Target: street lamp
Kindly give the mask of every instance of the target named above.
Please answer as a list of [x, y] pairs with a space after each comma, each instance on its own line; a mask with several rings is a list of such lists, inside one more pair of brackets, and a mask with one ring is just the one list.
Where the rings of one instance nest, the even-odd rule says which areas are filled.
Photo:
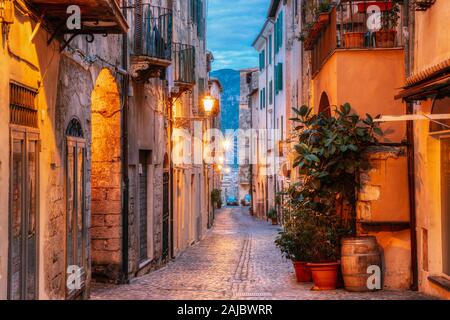
[[225, 140], [224, 140], [222, 144], [223, 144], [223, 147], [225, 150], [226, 151], [230, 150], [231, 146], [231, 142], [227, 139]]
[[225, 170], [225, 173], [228, 174], [232, 171], [231, 170], [228, 166]]
[[212, 97], [208, 95], [204, 97], [203, 102], [204, 109], [206, 113], [211, 113], [213, 110], [215, 102], [214, 98], [212, 98]]

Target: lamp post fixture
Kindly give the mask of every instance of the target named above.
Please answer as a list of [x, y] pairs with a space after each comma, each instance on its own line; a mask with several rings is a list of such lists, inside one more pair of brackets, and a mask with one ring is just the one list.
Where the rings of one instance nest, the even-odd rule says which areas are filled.
[[213, 110], [215, 102], [214, 98], [209, 95], [208, 95], [204, 97], [203, 102], [204, 110], [207, 114], [211, 114], [211, 113]]

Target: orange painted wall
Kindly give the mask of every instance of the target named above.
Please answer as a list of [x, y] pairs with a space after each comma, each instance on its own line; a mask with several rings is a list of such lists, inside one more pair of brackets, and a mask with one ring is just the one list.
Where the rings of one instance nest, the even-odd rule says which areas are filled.
[[[322, 93], [326, 93], [332, 107], [340, 105], [347, 102], [351, 104], [355, 111], [363, 117], [367, 112], [373, 116], [379, 115], [400, 115], [405, 113], [405, 107], [401, 101], [396, 101], [394, 97], [398, 90], [405, 82], [404, 50], [400, 48], [395, 49], [345, 50], [337, 50], [324, 64], [318, 73], [313, 76], [311, 98], [310, 104], [317, 113]], [[380, 160], [378, 170], [372, 170], [368, 177], [367, 190], [363, 191], [366, 197], [358, 199], [366, 210], [358, 209], [358, 219], [373, 221], [409, 221], [408, 183], [406, 157], [398, 157]], [[411, 267], [409, 230], [397, 232], [380, 232], [374, 233], [381, 247], [384, 264], [384, 288], [389, 289], [409, 289], [411, 282]], [[386, 134], [382, 142], [400, 142], [406, 138], [406, 124], [402, 122], [382, 124], [382, 128]]]
[[[311, 104], [317, 112], [322, 92], [326, 92], [332, 105], [338, 105], [349, 102], [360, 116], [368, 113], [374, 116], [379, 114], [390, 115], [397, 115], [404, 114], [404, 106], [401, 101], [393, 100], [397, 90], [405, 84], [404, 51], [401, 49], [373, 49], [371, 50], [337, 50], [324, 65], [320, 72], [313, 77], [312, 84], [313, 91]], [[386, 134], [385, 140], [389, 142], [400, 142], [405, 138], [406, 128], [404, 123], [382, 124]]]

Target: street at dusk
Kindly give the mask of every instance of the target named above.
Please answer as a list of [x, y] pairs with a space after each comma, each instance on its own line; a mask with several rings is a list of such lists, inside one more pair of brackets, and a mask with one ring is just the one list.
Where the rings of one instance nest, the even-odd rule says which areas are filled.
[[395, 300], [414, 301], [414, 307], [450, 301], [450, 0], [0, 0], [0, 222], [0, 300], [90, 301], [95, 306], [101, 303], [121, 308], [117, 301], [145, 300], [145, 308], [162, 308], [177, 319], [193, 317], [248, 316], [274, 318], [320, 299], [319, 310], [338, 311], [324, 306], [334, 300], [355, 305], [369, 300], [381, 313]]

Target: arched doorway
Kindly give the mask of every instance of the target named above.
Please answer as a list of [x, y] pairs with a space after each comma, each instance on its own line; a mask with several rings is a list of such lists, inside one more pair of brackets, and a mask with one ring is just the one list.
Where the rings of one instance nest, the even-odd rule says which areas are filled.
[[[72, 118], [66, 129], [66, 155], [65, 159], [66, 163], [65, 167], [66, 197], [66, 270], [74, 272], [77, 271], [82, 276], [80, 286], [67, 286], [66, 295], [66, 299], [74, 299], [83, 295], [85, 290], [86, 273], [88, 256], [86, 250], [87, 243], [86, 218], [86, 143], [81, 122], [76, 118]], [[74, 267], [82, 269], [80, 270], [73, 270]]]
[[91, 234], [92, 268], [94, 278], [102, 280], [117, 280], [120, 274], [121, 258], [120, 250], [121, 244], [121, 137], [120, 100], [119, 91], [114, 77], [108, 69], [103, 69], [98, 76], [91, 98], [92, 106], [92, 207]]
[[323, 92], [320, 99], [319, 108], [319, 113], [323, 113], [328, 116], [331, 117], [331, 109], [329, 99], [327, 94], [325, 93], [327, 92]]

